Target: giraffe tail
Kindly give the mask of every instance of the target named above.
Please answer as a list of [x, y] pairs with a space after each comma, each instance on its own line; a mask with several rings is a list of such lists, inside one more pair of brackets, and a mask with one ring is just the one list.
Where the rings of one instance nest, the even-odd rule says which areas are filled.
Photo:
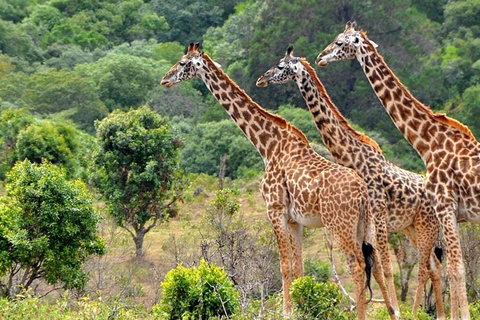
[[434, 249], [434, 253], [437, 259], [441, 262], [442, 262], [443, 254], [443, 248], [439, 247], [435, 247]]
[[370, 296], [367, 303], [371, 301], [373, 295], [371, 285], [371, 280], [372, 270], [374, 266], [374, 259], [373, 255], [374, 249], [372, 243], [374, 243], [375, 229], [373, 218], [368, 199], [364, 198], [361, 208], [361, 217], [363, 217], [365, 225], [364, 226], [364, 238], [362, 244], [362, 251], [365, 263], [365, 271], [366, 275], [365, 288], [369, 290]]
[[372, 269], [374, 264], [373, 253], [374, 248], [373, 247], [370, 243], [364, 242], [363, 241], [362, 247], [362, 251], [365, 261], [366, 266], [365, 267], [366, 278], [365, 289], [369, 288], [368, 289], [370, 294], [370, 298], [368, 299], [367, 303], [371, 301], [372, 297], [371, 281]]

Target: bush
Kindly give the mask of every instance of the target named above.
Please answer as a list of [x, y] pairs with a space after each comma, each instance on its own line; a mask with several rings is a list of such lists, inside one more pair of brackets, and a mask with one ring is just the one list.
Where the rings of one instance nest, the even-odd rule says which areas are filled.
[[201, 260], [198, 267], [185, 268], [181, 265], [168, 272], [162, 284], [162, 299], [159, 308], [154, 308], [155, 313], [158, 309], [162, 314], [163, 312], [168, 319], [209, 319], [213, 317], [231, 316], [239, 310], [239, 299], [238, 294], [230, 280], [223, 269], [214, 265]]
[[322, 282], [326, 282], [332, 278], [332, 274], [330, 266], [330, 264], [325, 262], [318, 261], [318, 262], [310, 259], [306, 259], [304, 263], [305, 275], [307, 276], [311, 276], [316, 281]]
[[348, 319], [339, 308], [343, 298], [337, 285], [330, 282], [316, 282], [311, 276], [307, 276], [296, 279], [292, 284], [291, 289], [292, 302], [296, 315], [297, 313], [299, 319], [326, 319], [333, 320]]

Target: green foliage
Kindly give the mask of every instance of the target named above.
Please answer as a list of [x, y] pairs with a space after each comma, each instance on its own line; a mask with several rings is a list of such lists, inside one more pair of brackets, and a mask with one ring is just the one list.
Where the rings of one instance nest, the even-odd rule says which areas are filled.
[[52, 163], [63, 167], [67, 170], [69, 177], [75, 176], [75, 171], [79, 165], [80, 140], [79, 139], [78, 131], [72, 125], [62, 122], [43, 121], [39, 123], [30, 125], [18, 133], [15, 154], [15, 158], [18, 162], [26, 159], [39, 164], [45, 159]]
[[182, 55], [185, 46], [177, 42], [163, 42], [165, 43], [160, 43], [156, 45], [153, 51], [153, 58], [156, 60], [163, 60], [167, 61], [171, 64], [173, 64], [177, 62], [178, 61], [178, 57]]
[[215, 197], [212, 201], [212, 204], [217, 212], [221, 215], [226, 215], [231, 216], [235, 214], [239, 211], [240, 207], [238, 201], [234, 198], [233, 191], [228, 189], [217, 190]]
[[169, 125], [166, 119], [161, 117], [145, 106], [141, 108], [127, 112], [116, 110], [103, 120], [96, 123], [98, 146], [93, 158], [95, 167], [92, 178], [107, 202], [107, 209], [119, 225], [129, 230], [137, 246], [137, 259], [142, 255], [141, 250], [144, 235], [155, 225], [157, 221], [168, 217], [172, 212], [174, 203], [179, 197], [177, 187], [178, 179], [177, 175], [178, 149], [182, 143], [171, 134]]
[[263, 169], [263, 161], [256, 150], [246, 138], [234, 122], [229, 119], [224, 121], [201, 123], [192, 128], [182, 128], [188, 130], [185, 134], [185, 146], [182, 152], [181, 165], [187, 172], [198, 173], [203, 172], [213, 175], [218, 174], [219, 170], [220, 158], [226, 154], [228, 155], [226, 175], [233, 178], [237, 176], [237, 170], [242, 166], [255, 168], [259, 170]]
[[48, 69], [37, 73], [29, 77], [22, 99], [29, 108], [41, 114], [47, 114], [56, 113], [69, 110], [70, 115], [68, 116], [82, 128], [92, 132], [94, 120], [103, 118], [107, 114], [107, 110], [101, 100], [93, 82], [89, 79], [79, 76], [76, 72], [63, 70]]
[[305, 275], [313, 278], [315, 281], [320, 282], [325, 282], [329, 281], [332, 277], [332, 273], [331, 268], [329, 263], [318, 261], [314, 261], [310, 259], [306, 259], [304, 262]]
[[471, 318], [474, 319], [480, 318], [480, 302], [478, 301], [477, 301], [472, 304], [469, 305], [469, 309]]
[[46, 5], [37, 5], [33, 10], [32, 14], [30, 15], [30, 19], [33, 24], [44, 28], [48, 30], [53, 29], [56, 25], [60, 24], [63, 18], [61, 11], [57, 8], [52, 6]]
[[[410, 305], [406, 305], [402, 303], [400, 303], [400, 312], [402, 316], [402, 319], [409, 320], [431, 320], [432, 316], [428, 314], [422, 309], [420, 308], [415, 316], [412, 313], [412, 309]], [[391, 318], [389, 314], [387, 309], [384, 307], [382, 307], [377, 309], [369, 315], [372, 319], [385, 320], [387, 320]]]
[[5, 20], [11, 21], [15, 23], [19, 22], [28, 15], [31, 10], [31, 7], [36, 4], [37, 1], [33, 0], [0, 0], [0, 19]]
[[[23, 280], [21, 284], [25, 289], [29, 287], [34, 279], [43, 278], [50, 284], [62, 283], [67, 288], [83, 289], [89, 276], [82, 269], [82, 265], [91, 254], [103, 254], [104, 248], [103, 242], [97, 235], [97, 225], [99, 217], [95, 214], [92, 204], [92, 197], [85, 185], [78, 180], [72, 181], [67, 179], [65, 171], [45, 161], [41, 164], [35, 164], [26, 160], [16, 164], [7, 176], [6, 196], [1, 198], [0, 207], [0, 270], [3, 275], [13, 272], [19, 266], [24, 272]], [[6, 295], [11, 294], [15, 289], [8, 282]]]
[[321, 137], [317, 129], [313, 120], [312, 116], [308, 110], [293, 107], [292, 105], [281, 105], [278, 109], [278, 114], [286, 119], [291, 123], [302, 131], [307, 137], [309, 141], [316, 142], [322, 142]]
[[159, 82], [160, 77], [159, 64], [147, 59], [123, 54], [111, 54], [94, 63], [78, 66], [75, 70], [82, 75], [88, 77], [94, 81], [100, 98], [110, 111], [117, 109], [127, 110], [131, 107], [138, 107], [146, 102], [147, 93]]
[[22, 108], [22, 109], [7, 108], [0, 111], [0, 139], [3, 144], [5, 144], [8, 149], [13, 149], [16, 144], [17, 136], [21, 130], [34, 123], [35, 119], [28, 110]]
[[162, 300], [160, 304], [159, 311], [165, 314], [168, 319], [209, 319], [213, 317], [220, 317], [224, 316], [228, 317], [239, 311], [239, 296], [232, 283], [228, 278], [224, 270], [218, 267], [213, 264], [209, 264], [202, 259], [198, 267], [185, 268], [181, 265], [169, 271], [162, 283]]
[[463, 94], [460, 115], [459, 115], [464, 124], [468, 125], [474, 134], [478, 137], [480, 137], [480, 84], [477, 84], [466, 89]]
[[[166, 115], [171, 117], [180, 116], [181, 121], [185, 121], [185, 118], [191, 118], [196, 119], [206, 108], [201, 92], [194, 88], [193, 82], [183, 82], [182, 84], [168, 89], [162, 86], [156, 87], [150, 95], [148, 103], [152, 108], [154, 110], [163, 115]], [[217, 105], [221, 112], [226, 113]]]
[[299, 319], [315, 319], [334, 320], [347, 319], [340, 308], [340, 305], [343, 297], [337, 285], [329, 282], [316, 282], [312, 277], [306, 276], [294, 280], [291, 286], [291, 291], [293, 307]]
[[160, 41], [178, 41], [183, 44], [193, 41], [201, 41], [203, 35], [208, 28], [212, 26], [219, 26], [223, 20], [223, 10], [212, 0], [206, 1], [178, 0], [152, 0], [151, 5], [155, 13], [159, 16], [164, 16], [170, 28], [166, 33], [157, 35]]
[[12, 57], [22, 58], [31, 61], [36, 61], [40, 60], [40, 54], [38, 48], [36, 48], [32, 40], [24, 30], [20, 26], [13, 23], [9, 21], [0, 20], [0, 50], [2, 53]]
[[33, 296], [31, 292], [28, 290], [16, 295], [14, 300], [3, 298], [0, 299], [0, 313], [4, 319], [15, 320], [33, 319], [52, 320], [58, 320], [97, 319], [116, 319], [120, 320], [141, 319], [154, 319], [142, 305], [138, 304], [133, 306], [132, 304], [127, 304], [109, 299], [93, 299], [87, 296], [76, 299], [67, 292], [53, 303], [37, 297]]

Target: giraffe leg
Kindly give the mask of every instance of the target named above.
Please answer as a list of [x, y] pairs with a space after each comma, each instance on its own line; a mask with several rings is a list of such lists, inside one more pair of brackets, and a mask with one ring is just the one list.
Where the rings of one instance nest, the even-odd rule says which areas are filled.
[[461, 248], [458, 231], [458, 226], [455, 215], [455, 206], [452, 204], [442, 204], [441, 199], [437, 199], [436, 213], [441, 223], [447, 250], [447, 272], [450, 285], [451, 309], [451, 319], [454, 320], [459, 319], [459, 306], [461, 310], [460, 316], [462, 320], [470, 320], [470, 316], [468, 306], [465, 278], [465, 273]]
[[393, 320], [400, 316], [399, 311], [396, 311], [391, 301], [389, 292], [385, 282], [383, 266], [382, 265], [382, 261], [379, 254], [377, 250], [374, 250], [374, 267], [372, 271], [374, 277], [379, 286], [386, 305], [386, 307], [390, 315], [390, 318]]
[[283, 305], [284, 313], [288, 315], [292, 312], [290, 293], [290, 289], [292, 273], [290, 262], [291, 262], [290, 255], [290, 247], [289, 243], [290, 237], [287, 228], [284, 227], [283, 214], [282, 215], [283, 210], [268, 210], [268, 216], [273, 226], [274, 232], [276, 238], [279, 251], [280, 263], [281, 271], [282, 275], [283, 293]]
[[414, 227], [406, 229], [405, 232], [413, 244], [417, 247], [419, 260], [418, 284], [413, 309], [413, 313], [415, 316], [424, 294], [424, 288], [429, 275], [434, 290], [437, 319], [442, 320], [446, 319], [443, 303], [442, 288], [441, 281], [442, 265], [433, 252], [434, 247], [439, 235], [439, 224], [437, 218], [427, 213], [425, 214], [418, 214], [414, 222]]
[[301, 277], [304, 275], [302, 255], [302, 246], [303, 230], [303, 226], [297, 223], [288, 223], [288, 227], [290, 238], [290, 242], [292, 250], [292, 265], [294, 277], [297, 278]]
[[429, 277], [430, 271], [429, 264], [430, 254], [432, 250], [434, 243], [434, 237], [429, 237], [423, 229], [421, 224], [415, 221], [415, 227], [410, 227], [404, 230], [405, 233], [417, 249], [419, 261], [418, 274], [418, 284], [416, 292], [415, 297], [413, 308], [413, 314], [416, 315], [421, 302], [423, 298], [425, 285]]
[[442, 265], [440, 261], [436, 258], [433, 253], [430, 258], [430, 276], [434, 290], [435, 300], [436, 306], [437, 320], [445, 320], [446, 316], [445, 311], [443, 305], [443, 297], [441, 281]]
[[[396, 317], [400, 315], [398, 302], [395, 287], [393, 275], [393, 269], [390, 257], [390, 253], [388, 241], [388, 236], [387, 232], [386, 223], [377, 223], [376, 225], [378, 254], [379, 254], [381, 263], [388, 288], [388, 295]], [[374, 274], [375, 278], [379, 283], [381, 276], [379, 275], [375, 276], [375, 271]], [[385, 298], [385, 295], [382, 290], [382, 292]]]
[[357, 320], [366, 320], [365, 279], [366, 281], [365, 266], [366, 266], [360, 246], [356, 240], [357, 239], [346, 239], [339, 236], [338, 234], [334, 233], [335, 238], [341, 249], [346, 258], [349, 268], [355, 287], [355, 295], [357, 314]]

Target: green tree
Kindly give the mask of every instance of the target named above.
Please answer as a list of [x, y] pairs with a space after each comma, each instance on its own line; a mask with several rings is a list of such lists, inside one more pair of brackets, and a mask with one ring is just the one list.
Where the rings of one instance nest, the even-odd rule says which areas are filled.
[[[66, 178], [65, 171], [50, 163], [34, 164], [26, 160], [17, 164], [7, 176], [6, 195], [0, 198], [0, 273], [7, 276], [7, 282], [2, 284], [4, 296], [13, 296], [21, 288], [28, 289], [36, 279], [43, 279], [50, 284], [63, 283], [65, 288], [83, 289], [89, 277], [82, 269], [82, 265], [90, 255], [104, 253], [104, 244], [97, 234], [97, 225], [99, 217], [95, 214], [92, 204], [92, 197], [85, 185], [77, 180], [73, 181]], [[21, 280], [16, 283], [13, 278]]]
[[37, 47], [36, 48], [31, 38], [21, 26], [8, 21], [0, 20], [0, 50], [2, 53], [15, 58], [17, 64], [22, 62], [18, 60], [25, 60], [29, 62], [40, 61], [41, 57], [40, 53]]
[[13, 165], [16, 160], [16, 156], [15, 152], [17, 145], [17, 137], [19, 132], [35, 122], [37, 120], [25, 109], [18, 109], [8, 108], [1, 111], [0, 116], [0, 148], [1, 152], [0, 159], [0, 177], [1, 181], [5, 178], [5, 174]]
[[464, 124], [468, 125], [476, 137], [480, 137], [480, 84], [477, 84], [466, 89], [463, 94], [462, 99], [462, 104], [460, 108], [460, 113], [459, 115]]
[[80, 140], [85, 137], [73, 126], [64, 122], [43, 121], [39, 123], [30, 125], [18, 133], [15, 154], [15, 160], [20, 161], [27, 159], [32, 162], [41, 163], [45, 159], [54, 164], [65, 168], [69, 177], [77, 176], [77, 171], [79, 168], [81, 155]]
[[210, 26], [219, 26], [223, 21], [223, 15], [224, 11], [218, 5], [217, 0], [198, 1], [192, 0], [151, 0], [151, 7], [158, 16], [164, 16], [170, 28], [168, 32], [157, 34], [158, 40], [162, 42], [167, 41], [177, 41], [184, 44], [190, 41], [201, 41], [204, 33]]
[[79, 127], [93, 133], [94, 127], [94, 120], [103, 118], [107, 113], [107, 109], [101, 100], [92, 80], [81, 76], [77, 73], [72, 71], [64, 70], [47, 69], [43, 71], [33, 74], [28, 80], [23, 98], [24, 103], [31, 109], [41, 114], [50, 114], [68, 111], [67, 116], [80, 126]]
[[17, 23], [21, 21], [28, 15], [30, 11], [32, 6], [36, 4], [36, 0], [0, 0], [0, 19], [5, 20], [11, 21]]
[[111, 54], [93, 63], [79, 66], [75, 69], [82, 75], [91, 78], [95, 82], [100, 98], [105, 104], [110, 111], [112, 111], [117, 108], [127, 110], [131, 107], [138, 107], [146, 102], [148, 92], [158, 83], [161, 76], [161, 65], [149, 59], [122, 54]]
[[177, 153], [181, 142], [174, 137], [166, 120], [146, 107], [126, 112], [117, 110], [100, 122], [96, 122], [98, 147], [94, 155], [94, 181], [107, 202], [107, 210], [114, 218], [119, 226], [128, 231], [135, 244], [136, 259], [141, 259], [143, 255], [143, 241], [145, 236], [156, 224], [174, 213], [174, 205], [181, 195], [178, 186], [179, 180], [177, 171], [178, 157]]
[[220, 158], [224, 155], [228, 155], [226, 175], [233, 178], [237, 177], [238, 169], [242, 167], [254, 168], [259, 171], [263, 169], [263, 163], [256, 149], [252, 146], [250, 142], [230, 119], [217, 122], [200, 123], [193, 128], [187, 125], [182, 127], [186, 131], [185, 136], [185, 146], [182, 152], [181, 165], [187, 172], [198, 173], [202, 172], [214, 175], [218, 174], [219, 170]]

